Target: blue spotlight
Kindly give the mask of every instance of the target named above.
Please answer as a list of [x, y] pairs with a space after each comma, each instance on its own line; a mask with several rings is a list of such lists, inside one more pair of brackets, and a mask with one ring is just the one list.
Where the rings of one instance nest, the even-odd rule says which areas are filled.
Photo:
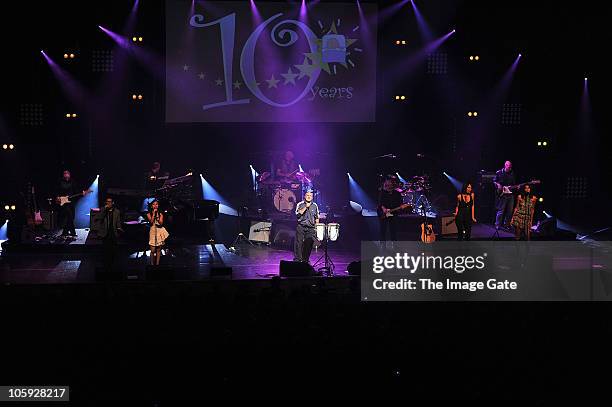
[[461, 190], [463, 186], [463, 182], [462, 182], [451, 176], [445, 172], [443, 172], [443, 174], [452, 184], [458, 192], [461, 191]]
[[255, 191], [257, 190], [257, 184], [256, 180], [259, 175], [252, 165], [248, 166], [250, 167], [252, 182], [254, 192]]
[[98, 174], [92, 183], [89, 187], [92, 192], [82, 197], [76, 202], [75, 209], [75, 228], [88, 228], [90, 224], [90, 212], [91, 208], [95, 208], [99, 207], [98, 194], [98, 186], [99, 176]]
[[[373, 211], [376, 209], [376, 205], [373, 199], [371, 199], [368, 195], [359, 185], [349, 173], [347, 173], [348, 177], [349, 185], [349, 197], [351, 202], [359, 205], [366, 211]], [[354, 208], [353, 204], [350, 206]]]
[[200, 173], [201, 181], [203, 198], [205, 199], [218, 201], [220, 203], [219, 208], [219, 212], [226, 215], [234, 216], [238, 216], [238, 212], [233, 208], [230, 205]]
[[8, 219], [7, 219], [4, 224], [0, 227], [0, 242], [7, 240], [8, 237], [7, 237]]
[[396, 174], [400, 182], [404, 183], [408, 183], [407, 182], [397, 171]]

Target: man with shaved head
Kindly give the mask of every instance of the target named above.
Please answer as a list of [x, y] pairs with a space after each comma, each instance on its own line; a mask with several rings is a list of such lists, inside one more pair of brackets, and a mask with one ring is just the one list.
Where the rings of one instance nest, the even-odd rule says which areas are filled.
[[514, 206], [514, 195], [507, 187], [512, 186], [516, 184], [516, 180], [511, 161], [506, 161], [503, 168], [497, 171], [494, 180], [497, 191], [496, 202], [496, 216], [495, 225], [498, 230], [501, 226], [509, 227], [513, 212]]

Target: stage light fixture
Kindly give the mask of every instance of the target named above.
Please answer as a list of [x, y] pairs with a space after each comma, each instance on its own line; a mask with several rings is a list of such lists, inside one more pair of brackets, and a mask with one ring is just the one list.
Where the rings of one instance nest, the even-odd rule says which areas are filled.
[[12, 144], [9, 144], [9, 149], [12, 150], [16, 147]]
[[446, 75], [448, 72], [448, 54], [445, 52], [437, 51], [428, 55], [427, 60], [427, 74], [434, 75]]
[[26, 103], [20, 105], [19, 116], [19, 122], [21, 126], [34, 127], [39, 126], [43, 126], [44, 120], [43, 105], [39, 103]]
[[74, 53], [70, 53], [69, 55], [70, 59], [74, 59], [75, 58], [75, 54]]
[[501, 123], [504, 125], [521, 125], [521, 119], [522, 103], [512, 103], [510, 104], [503, 104], [502, 109]]
[[136, 100], [137, 99], [137, 95], [135, 94], [133, 94], [132, 97], [133, 100]]
[[3, 144], [2, 148], [5, 150], [9, 149], [8, 148], [8, 145], [7, 144]]
[[588, 196], [588, 178], [583, 176], [572, 176], [567, 178], [564, 191], [564, 197], [570, 199], [586, 199]]
[[540, 197], [539, 200], [539, 202], [544, 202], [544, 198], [542, 197]]
[[66, 118], [70, 118], [71, 117], [70, 113], [67, 113], [66, 116]]
[[77, 116], [77, 114], [76, 113], [72, 113], [72, 118], [76, 118]]
[[133, 36], [135, 37], [132, 37], [132, 41], [135, 42], [137, 41], [137, 37]]
[[92, 72], [112, 72], [114, 69], [114, 54], [113, 50], [92, 50]]
[[66, 53], [64, 53], [63, 56], [64, 59], [68, 59], [69, 57], [70, 56]]
[[15, 209], [16, 211], [16, 205], [11, 205], [10, 209], [14, 211]]
[[143, 97], [140, 93], [138, 96], [138, 100], [142, 100], [143, 98]]
[[542, 146], [542, 142], [540, 141], [538, 141], [537, 144], [538, 146]]
[[141, 42], [143, 41], [143, 37], [138, 37], [138, 41]]
[[10, 210], [10, 206], [9, 205], [5, 205], [4, 208], [6, 211]]

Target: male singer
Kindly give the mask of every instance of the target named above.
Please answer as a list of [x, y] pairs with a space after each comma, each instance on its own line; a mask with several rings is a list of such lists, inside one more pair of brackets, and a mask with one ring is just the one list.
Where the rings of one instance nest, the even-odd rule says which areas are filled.
[[299, 261], [308, 263], [316, 235], [316, 225], [319, 221], [319, 210], [317, 204], [313, 202], [313, 194], [312, 190], [307, 190], [304, 196], [304, 200], [298, 203], [296, 207], [297, 224], [294, 251], [294, 261]]
[[117, 241], [120, 232], [124, 232], [121, 226], [121, 218], [120, 211], [114, 207], [114, 203], [112, 197], [107, 197], [105, 201], [105, 207], [96, 216], [96, 220], [99, 224], [98, 236], [103, 239], [104, 251], [104, 266], [107, 271], [111, 271], [114, 264]]

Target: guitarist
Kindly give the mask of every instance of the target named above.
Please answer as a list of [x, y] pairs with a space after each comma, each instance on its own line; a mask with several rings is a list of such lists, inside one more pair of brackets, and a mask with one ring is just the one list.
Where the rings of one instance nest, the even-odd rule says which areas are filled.
[[[61, 237], [76, 237], [76, 232], [74, 223], [75, 211], [74, 204], [70, 202], [60, 206], [59, 214], [59, 223], [63, 229]], [[69, 170], [64, 170], [62, 178], [59, 185], [57, 202], [59, 203], [59, 196], [70, 196], [78, 193], [73, 181]], [[82, 191], [82, 195], [85, 195], [86, 191]]]
[[516, 180], [511, 161], [506, 161], [503, 168], [497, 171], [494, 180], [497, 192], [496, 199], [496, 217], [495, 222], [496, 230], [503, 226], [508, 227], [512, 217], [514, 206], [514, 195], [506, 187], [516, 184]]
[[378, 206], [378, 210], [380, 226], [380, 241], [382, 242], [386, 241], [386, 231], [389, 230], [390, 239], [393, 241], [397, 241], [397, 231], [396, 218], [393, 213], [393, 210], [402, 206], [402, 197], [400, 193], [397, 189], [397, 181], [393, 178], [389, 178], [384, 181], [382, 189], [380, 190]]

